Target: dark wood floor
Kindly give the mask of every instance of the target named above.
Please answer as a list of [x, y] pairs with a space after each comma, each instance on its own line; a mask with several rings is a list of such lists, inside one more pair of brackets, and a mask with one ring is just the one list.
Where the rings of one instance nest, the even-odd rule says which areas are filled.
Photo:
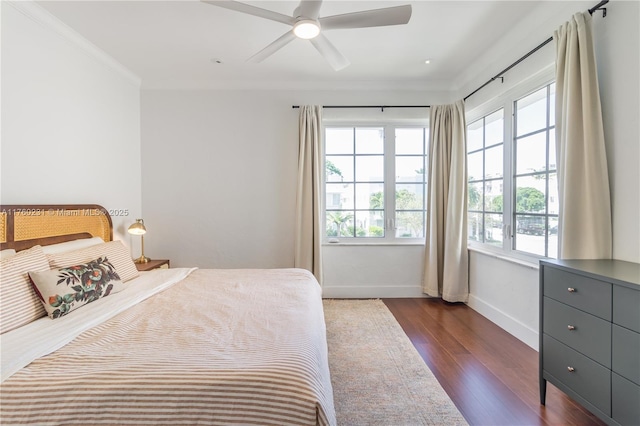
[[550, 384], [547, 385], [546, 406], [539, 405], [538, 365], [538, 353], [464, 304], [452, 304], [436, 299], [382, 299], [403, 328], [424, 360], [463, 415], [471, 425], [605, 425], [601, 421]]

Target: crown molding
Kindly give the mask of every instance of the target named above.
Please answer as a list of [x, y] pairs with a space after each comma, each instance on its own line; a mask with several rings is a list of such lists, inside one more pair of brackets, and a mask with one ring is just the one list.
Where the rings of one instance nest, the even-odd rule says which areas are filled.
[[2, 0], [2, 3], [9, 4], [21, 13], [43, 27], [54, 32], [113, 70], [124, 77], [138, 87], [141, 87], [141, 78], [113, 58], [98, 47], [90, 42], [73, 29], [33, 1], [12, 1]]
[[404, 81], [392, 81], [388, 80], [368, 81], [358, 80], [304, 81], [290, 80], [286, 81], [276, 80], [177, 80], [164, 80], [144, 79], [142, 86], [142, 90], [274, 90], [279, 91], [283, 90], [306, 91], [312, 90], [325, 91], [329, 90], [350, 91], [388, 90], [407, 91], [425, 91], [450, 92], [442, 89], [449, 86], [449, 82], [441, 81], [420, 81], [416, 80]]

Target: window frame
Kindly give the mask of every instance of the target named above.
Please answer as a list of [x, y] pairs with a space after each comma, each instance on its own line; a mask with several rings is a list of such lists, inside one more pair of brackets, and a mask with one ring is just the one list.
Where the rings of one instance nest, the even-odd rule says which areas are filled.
[[[489, 115], [502, 108], [504, 109], [503, 122], [504, 129], [503, 142], [503, 247], [467, 239], [468, 250], [482, 252], [519, 263], [537, 266], [540, 259], [546, 259], [548, 257], [515, 249], [515, 238], [516, 210], [515, 206], [516, 192], [516, 173], [515, 126], [516, 102], [529, 95], [555, 82], [554, 68], [550, 67], [538, 74], [516, 85], [490, 100], [466, 112], [466, 122], [470, 124]], [[548, 220], [548, 203], [549, 191], [545, 195], [545, 220]], [[545, 242], [545, 253], [549, 253], [547, 241]], [[547, 149], [547, 165], [549, 155]], [[546, 115], [550, 114], [549, 108]]]
[[[428, 171], [429, 135], [428, 119], [393, 120], [384, 120], [360, 121], [355, 120], [343, 121], [322, 121], [322, 213], [321, 217], [322, 223], [322, 244], [327, 245], [424, 245], [425, 237], [418, 238], [396, 237], [395, 223], [396, 219], [395, 212], [395, 196], [390, 197], [386, 194], [395, 194], [396, 181], [395, 176], [395, 130], [401, 128], [420, 128], [425, 129], [425, 133], [423, 161], [426, 175]], [[384, 171], [383, 184], [385, 199], [383, 212], [384, 216], [384, 237], [343, 237], [327, 236], [326, 229], [327, 212], [326, 169], [326, 163], [327, 155], [333, 155], [326, 153], [326, 128], [383, 128], [384, 139], [383, 144]], [[426, 234], [426, 210], [428, 189], [427, 184], [427, 176], [424, 176], [424, 196], [425, 226], [424, 231]], [[393, 179], [388, 179], [389, 175]]]

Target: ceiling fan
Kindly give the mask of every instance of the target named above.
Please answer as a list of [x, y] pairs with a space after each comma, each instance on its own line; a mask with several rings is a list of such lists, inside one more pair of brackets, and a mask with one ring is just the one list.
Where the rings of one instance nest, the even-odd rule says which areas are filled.
[[231, 0], [201, 0], [205, 3], [279, 22], [292, 26], [292, 29], [247, 60], [256, 63], [262, 61], [295, 39], [296, 37], [309, 40], [336, 72], [349, 65], [349, 61], [337, 49], [322, 33], [323, 30], [348, 29], [408, 24], [412, 11], [411, 5], [405, 5], [343, 14], [324, 17], [320, 17], [320, 10], [323, 0], [302, 0], [291, 16]]

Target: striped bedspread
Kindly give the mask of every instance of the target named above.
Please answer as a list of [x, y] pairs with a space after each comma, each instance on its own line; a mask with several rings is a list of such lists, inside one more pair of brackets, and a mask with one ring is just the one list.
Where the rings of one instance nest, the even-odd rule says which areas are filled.
[[[332, 425], [336, 423], [328, 365], [325, 326], [319, 285], [309, 272], [296, 269], [276, 270], [197, 270], [180, 282], [81, 334], [66, 346], [31, 363], [3, 382], [0, 388], [0, 424], [162, 425], [217, 425], [240, 424], [273, 425]], [[91, 304], [80, 309], [91, 309]]]

